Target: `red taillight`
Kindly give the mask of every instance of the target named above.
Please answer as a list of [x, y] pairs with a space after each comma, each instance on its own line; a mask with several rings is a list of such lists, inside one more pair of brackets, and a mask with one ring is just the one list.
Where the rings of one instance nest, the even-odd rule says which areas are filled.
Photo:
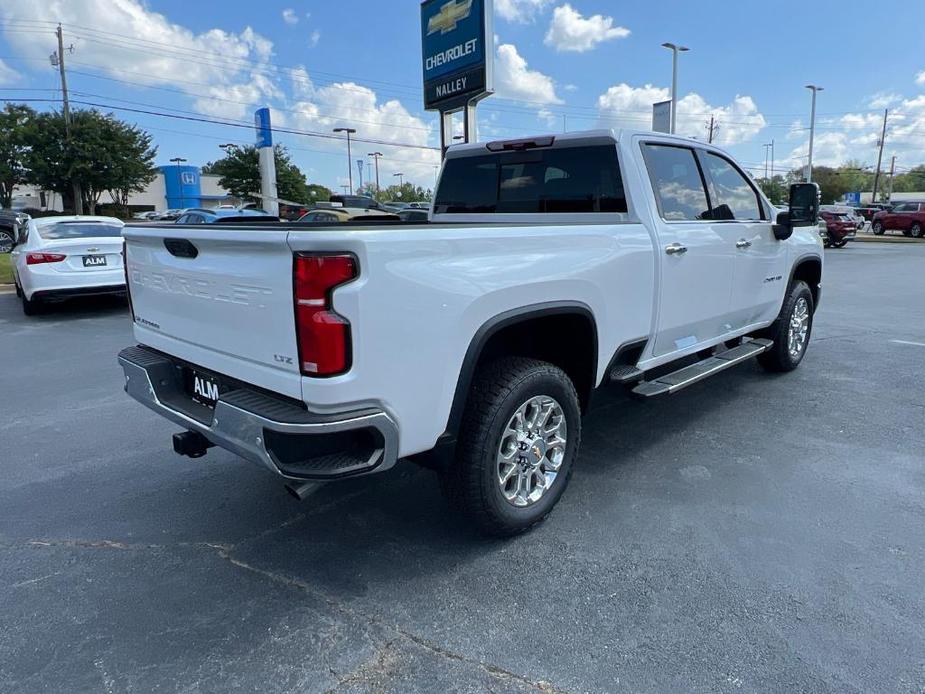
[[31, 252], [26, 254], [26, 261], [27, 265], [33, 265], [49, 263], [54, 263], [63, 261], [67, 256], [63, 254]]
[[330, 376], [342, 373], [350, 367], [351, 342], [349, 322], [332, 310], [332, 293], [335, 288], [357, 277], [357, 267], [354, 257], [346, 254], [326, 255], [306, 255], [296, 254], [294, 261], [294, 296], [297, 337], [301, 372], [307, 376]]

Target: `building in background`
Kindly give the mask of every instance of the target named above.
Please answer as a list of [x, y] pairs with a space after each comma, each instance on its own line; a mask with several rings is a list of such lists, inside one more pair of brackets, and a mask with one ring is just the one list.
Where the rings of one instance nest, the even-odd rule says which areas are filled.
[[[141, 192], [132, 194], [129, 199], [129, 212], [153, 211], [194, 207], [211, 208], [223, 204], [240, 204], [241, 200], [232, 196], [219, 185], [219, 175], [202, 174], [197, 166], [177, 166], [168, 164], [158, 167], [159, 172], [153, 181]], [[63, 204], [60, 195], [45, 191], [27, 185], [17, 187], [14, 191], [12, 205], [13, 209], [62, 210]], [[113, 202], [105, 192], [98, 201], [101, 207]]]

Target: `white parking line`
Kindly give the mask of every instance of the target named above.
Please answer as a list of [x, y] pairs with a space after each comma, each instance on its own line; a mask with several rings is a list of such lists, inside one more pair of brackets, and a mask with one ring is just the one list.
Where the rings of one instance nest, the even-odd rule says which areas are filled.
[[906, 345], [922, 347], [925, 347], [925, 343], [912, 341], [898, 340], [894, 339], [889, 341], [892, 343]]

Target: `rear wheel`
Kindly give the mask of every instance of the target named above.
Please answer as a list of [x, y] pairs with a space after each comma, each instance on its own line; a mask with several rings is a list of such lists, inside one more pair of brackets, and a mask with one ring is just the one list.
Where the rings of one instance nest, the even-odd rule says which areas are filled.
[[14, 241], [12, 233], [5, 230], [0, 230], [0, 254], [11, 253], [14, 243]]
[[910, 231], [910, 235], [914, 238], [922, 238], [923, 234], [923, 228], [920, 223], [916, 222], [911, 226]]
[[804, 356], [811, 337], [814, 308], [812, 292], [804, 281], [795, 281], [791, 286], [778, 317], [775, 321], [762, 335], [774, 341], [772, 348], [757, 357], [762, 367], [771, 372], [786, 372], [797, 368]]
[[544, 519], [556, 504], [567, 486], [580, 443], [581, 423], [578, 398], [572, 382], [560, 368], [546, 362], [510, 356], [490, 363], [477, 374], [467, 402], [455, 460], [442, 474], [443, 489], [449, 500], [461, 509], [483, 533], [499, 536], [511, 536], [525, 531]]
[[877, 235], [881, 235], [884, 233], [885, 229], [881, 221], [875, 221], [872, 225], [872, 230], [873, 234]]

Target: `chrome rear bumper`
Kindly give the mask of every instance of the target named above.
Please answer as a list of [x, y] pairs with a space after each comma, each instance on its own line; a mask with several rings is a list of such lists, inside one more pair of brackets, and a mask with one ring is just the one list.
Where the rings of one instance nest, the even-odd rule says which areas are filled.
[[398, 449], [398, 429], [392, 419], [382, 410], [368, 409], [334, 415], [312, 413], [287, 400], [276, 398], [240, 384], [220, 396], [213, 410], [194, 401], [183, 389], [182, 370], [185, 366], [158, 352], [140, 346], [123, 349], [117, 357], [125, 375], [125, 391], [132, 397], [176, 424], [201, 434], [212, 443], [251, 461], [261, 464], [285, 479], [294, 480], [335, 479], [388, 469], [396, 463]]

